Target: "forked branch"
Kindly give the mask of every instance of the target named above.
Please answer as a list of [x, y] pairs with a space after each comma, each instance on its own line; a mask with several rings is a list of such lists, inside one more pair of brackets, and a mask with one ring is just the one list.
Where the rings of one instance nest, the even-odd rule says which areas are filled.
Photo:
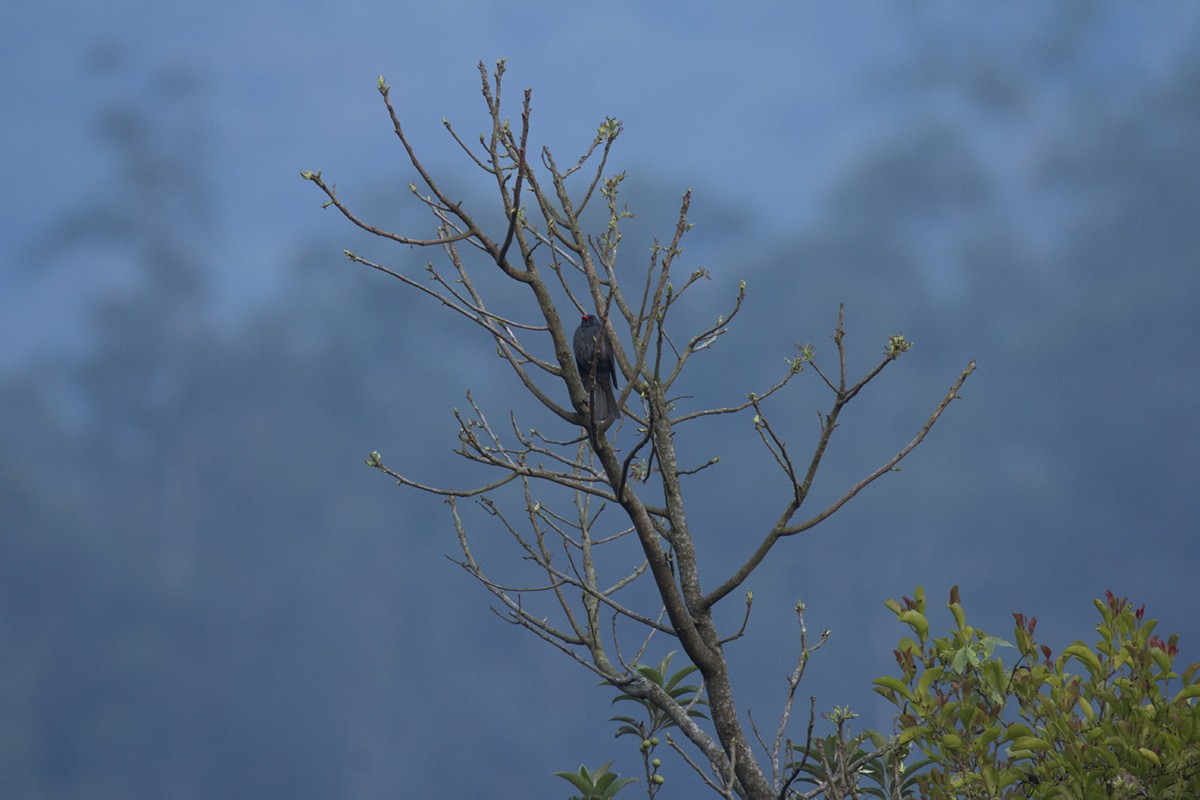
[[[512, 410], [504, 430], [494, 429], [470, 392], [468, 412], [458, 412], [458, 455], [490, 475], [475, 488], [432, 486], [387, 467], [377, 452], [366, 462], [403, 485], [447, 501], [462, 556], [456, 561], [496, 599], [495, 613], [543, 640], [630, 697], [643, 700], [677, 728], [709, 767], [700, 767], [674, 738], [669, 741], [718, 795], [760, 800], [800, 796], [791, 786], [799, 775], [780, 764], [794, 699], [809, 658], [825, 641], [809, 646], [801, 617], [800, 656], [789, 680], [781, 721], [771, 746], [758, 736], [765, 758], [758, 761], [736, 707], [724, 648], [747, 633], [751, 594], [740, 624], [722, 633], [712, 616], [712, 607], [746, 582], [780, 539], [812, 529], [897, 465], [924, 440], [976, 366], [971, 362], [911, 441], [831, 504], [805, 519], [799, 516], [845, 406], [909, 346], [902, 336], [891, 337], [880, 362], [855, 382], [847, 377], [842, 309], [838, 311], [836, 373], [819, 367], [806, 346], [769, 388], [733, 405], [696, 406], [670, 389], [698, 353], [712, 353], [742, 309], [747, 285], [741, 280], [731, 308], [712, 323], [681, 333], [674, 311], [710, 273], [703, 267], [680, 272], [692, 193], [684, 192], [670, 240], [654, 246], [639, 273], [621, 252], [621, 223], [631, 215], [617, 200], [624, 175], [605, 175], [606, 163], [623, 125], [607, 116], [577, 162], [560, 170], [550, 149], [531, 143], [531, 91], [524, 91], [518, 132], [502, 111], [503, 60], [492, 74], [480, 63], [481, 89], [492, 129], [469, 147], [445, 120], [448, 136], [493, 183], [503, 220], [491, 233], [429, 173], [405, 131], [383, 78], [378, 87], [397, 139], [421, 180], [408, 188], [433, 219], [436, 236], [405, 236], [375, 227], [352, 212], [317, 172], [302, 173], [352, 225], [396, 244], [439, 248], [453, 269], [426, 268], [422, 278], [348, 252], [351, 261], [391, 276], [479, 327], [525, 389], [549, 415], [549, 428], [523, 430]], [[782, 510], [749, 558], [713, 590], [701, 585], [703, 551], [693, 537], [682, 483], [699, 471], [721, 466], [719, 455], [680, 466], [676, 439], [684, 422], [754, 410], [757, 434], [790, 485]], [[598, 376], [575, 358], [569, 321], [578, 312], [596, 315], [610, 339], [620, 376], [619, 423], [593, 425], [587, 386]], [[786, 432], [768, 417], [768, 406], [809, 366], [834, 395], [812, 455], [800, 460], [789, 450]], [[668, 636], [699, 671], [711, 718], [703, 725], [670, 693], [638, 671], [638, 662], [660, 635]], [[471, 497], [510, 538], [517, 555], [535, 570], [535, 579], [506, 581], [487, 574], [474, 554], [457, 502]], [[588, 231], [581, 216], [598, 191], [607, 204], [607, 226], [597, 235]], [[513, 314], [513, 285], [526, 304]], [[862, 765], [839, 763], [842, 776]], [[523, 513], [505, 510], [508, 501], [523, 505]], [[550, 506], [559, 501], [574, 508], [569, 513]]]

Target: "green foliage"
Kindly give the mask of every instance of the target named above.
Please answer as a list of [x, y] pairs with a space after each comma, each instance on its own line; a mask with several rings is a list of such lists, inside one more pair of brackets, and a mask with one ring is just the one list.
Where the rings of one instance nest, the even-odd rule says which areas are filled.
[[[639, 739], [639, 750], [643, 763], [649, 797], [653, 798], [666, 780], [660, 772], [662, 762], [653, 754], [661, 742], [657, 734], [678, 724], [649, 700], [623, 693], [614, 698], [612, 702], [632, 702], [638, 704], [645, 712], [644, 718], [623, 715], [613, 716], [610, 720], [622, 723], [617, 730], [616, 737], [631, 735]], [[693, 684], [684, 684], [683, 680], [698, 669], [693, 664], [671, 674], [668, 669], [676, 651], [672, 651], [666, 655], [656, 668], [636, 663], [634, 670], [668, 694], [693, 718], [708, 718], [696, 706], [707, 705], [701, 694], [701, 688]]]
[[609, 800], [628, 784], [636, 781], [636, 778], [619, 778], [618, 774], [610, 771], [611, 760], [592, 771], [581, 765], [577, 773], [565, 772], [559, 772], [554, 774], [571, 783], [581, 794], [572, 796], [571, 800]]
[[901, 353], [906, 352], [913, 346], [913, 343], [905, 338], [903, 334], [896, 334], [888, 337], [888, 343], [884, 350], [884, 354], [893, 358], [898, 357]]
[[[932, 765], [915, 779], [923, 798], [1200, 798], [1200, 662], [1176, 673], [1177, 635], [1163, 640], [1153, 634], [1157, 623], [1111, 592], [1094, 602], [1101, 616], [1094, 647], [1077, 640], [1057, 656], [1033, 639], [1038, 619], [1015, 613], [1015, 646], [968, 626], [955, 586], [948, 605], [956, 624], [947, 637], [930, 639], [924, 592], [886, 604], [917, 638], [903, 637], [895, 653], [902, 677], [879, 677], [875, 690], [900, 708], [901, 740], [921, 750]], [[1015, 647], [1020, 657], [1011, 671], [1003, 665], [997, 647]]]
[[[707, 718], [705, 714], [694, 706], [706, 705], [706, 701], [699, 696], [700, 688], [692, 684], [680, 684], [684, 679], [698, 669], [693, 664], [668, 676], [669, 665], [676, 651], [669, 652], [656, 668], [645, 665], [635, 665], [634, 669], [644, 678], [659, 686], [684, 708], [690, 717]], [[622, 693], [613, 699], [613, 703], [627, 701], [639, 704], [647, 712], [645, 721], [629, 716], [613, 716], [610, 720], [624, 723], [618, 729], [616, 736], [634, 735], [645, 741], [657, 733], [675, 726], [675, 722], [649, 700]]]
[[[878, 732], [868, 731], [849, 738], [845, 730], [845, 722], [857, 715], [841, 713], [836, 709], [830, 717], [837, 725], [837, 733], [817, 739], [808, 746], [793, 746], [793, 751], [800, 758], [786, 766], [799, 774], [796, 783], [825, 787], [825, 797], [873, 797], [882, 800], [913, 796], [920, 770], [932, 763], [928, 758], [906, 766], [909, 746], [890, 747], [886, 738]], [[865, 747], [868, 743], [874, 748], [869, 752]]]

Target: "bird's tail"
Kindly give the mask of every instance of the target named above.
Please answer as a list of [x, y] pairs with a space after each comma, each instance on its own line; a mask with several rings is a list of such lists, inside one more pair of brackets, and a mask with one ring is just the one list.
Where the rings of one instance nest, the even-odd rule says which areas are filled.
[[597, 424], [606, 424], [611, 421], [615, 421], [620, 416], [620, 412], [612, 386], [606, 383], [598, 387], [592, 392], [592, 411], [593, 421]]

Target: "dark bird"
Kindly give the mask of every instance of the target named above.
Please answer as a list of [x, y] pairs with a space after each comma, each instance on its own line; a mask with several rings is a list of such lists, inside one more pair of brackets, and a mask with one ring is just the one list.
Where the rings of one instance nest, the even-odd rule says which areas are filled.
[[611, 343], [608, 336], [604, 332], [597, 317], [592, 315], [583, 315], [581, 324], [574, 333], [573, 348], [577, 366], [589, 395], [593, 422], [603, 424], [618, 418], [620, 413], [614, 393], [617, 383]]

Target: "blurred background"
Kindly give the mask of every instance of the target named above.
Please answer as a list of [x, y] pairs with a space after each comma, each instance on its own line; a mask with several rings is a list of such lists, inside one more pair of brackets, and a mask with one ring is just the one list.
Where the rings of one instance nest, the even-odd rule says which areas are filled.
[[[684, 189], [695, 191], [683, 269], [710, 269], [677, 321], [682, 332], [712, 323], [746, 280], [749, 296], [736, 329], [694, 364], [689, 386], [697, 405], [729, 405], [774, 381], [796, 342], [812, 342], [828, 367], [838, 303], [845, 303], [851, 371], [868, 370], [893, 332], [917, 344], [846, 411], [813, 502], [827, 502], [907, 443], [971, 357], [980, 366], [936, 430], [906, 463], [812, 533], [784, 543], [751, 582], [756, 604], [746, 638], [730, 646], [743, 708], [772, 730], [798, 648], [793, 603], [807, 602], [809, 631], [833, 630], [799, 694], [859, 710], [865, 724], [887, 729], [891, 716], [869, 681], [891, 671], [899, 628], [882, 603], [924, 584], [942, 631], [946, 593], [957, 582], [975, 624], [1008, 638], [1013, 610], [1039, 616], [1042, 640], [1056, 648], [1093, 636], [1093, 598], [1111, 588], [1181, 635], [1181, 659], [1198, 660], [1200, 269], [1200, 7], [1192, 3], [633, 3], [9, 3], [0, 16], [0, 165], [0, 796], [19, 798], [216, 798], [568, 797], [569, 787], [550, 773], [613, 759], [625, 775], [639, 772], [635, 742], [612, 739], [610, 693], [564, 657], [492, 615], [487, 593], [444, 557], [456, 547], [444, 504], [397, 487], [361, 463], [375, 449], [393, 466], [434, 484], [460, 478], [452, 410], [471, 391], [497, 420], [531, 403], [476, 332], [386, 276], [347, 263], [346, 247], [413, 275], [439, 254], [364, 240], [298, 173], [317, 169], [372, 223], [417, 236], [432, 232], [405, 188], [414, 180], [374, 87], [381, 73], [424, 160], [469, 207], [494, 214], [488, 177], [474, 171], [440, 125], [444, 116], [470, 141], [487, 128], [475, 64], [508, 57], [507, 98], [534, 87], [533, 141], [572, 163], [607, 114], [626, 122], [611, 168], [629, 171], [623, 269], [636, 276], [655, 237], [670, 238]], [[745, 416], [694, 429], [685, 457], [723, 460], [687, 487], [709, 584], [747, 554], [783, 505], [783, 484]], [[829, 398], [809, 372], [770, 408], [798, 452], [811, 445]], [[492, 519], [473, 515], [472, 533], [497, 571], [514, 557]], [[667, 756], [666, 777], [688, 787], [687, 767]]]

